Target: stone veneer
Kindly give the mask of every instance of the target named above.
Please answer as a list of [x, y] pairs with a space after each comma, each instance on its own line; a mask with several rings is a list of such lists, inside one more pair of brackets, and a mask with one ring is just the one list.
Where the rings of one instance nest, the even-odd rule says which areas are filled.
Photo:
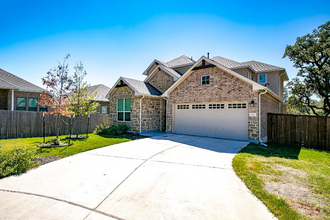
[[167, 73], [162, 70], [157, 69], [153, 75], [146, 81], [149, 83], [158, 90], [162, 93], [164, 93], [174, 82], [173, 76], [171, 76]]
[[[130, 132], [139, 132], [140, 120], [140, 100], [143, 96], [135, 96], [134, 91], [127, 86], [123, 87], [115, 88], [113, 92], [109, 95], [110, 107], [110, 124], [117, 124], [122, 123], [127, 124], [130, 128]], [[160, 121], [161, 113], [161, 103], [163, 102], [161, 97], [153, 97], [145, 96], [142, 100], [141, 117], [142, 115], [141, 131], [161, 130], [161, 119]], [[131, 122], [117, 122], [117, 100], [122, 98], [131, 98]]]
[[[184, 80], [173, 90], [169, 93], [168, 97], [166, 121], [166, 127], [168, 132], [172, 132], [173, 105], [176, 103], [188, 103], [211, 102], [218, 102], [243, 101], [248, 103], [248, 113], [256, 113], [255, 117], [248, 116], [248, 140], [258, 140], [258, 92], [253, 92], [252, 85], [228, 73], [227, 73], [216, 67], [211, 67], [209, 68], [201, 69], [192, 71], [188, 77]], [[201, 77], [205, 75], [210, 75], [210, 85], [201, 85]], [[250, 106], [249, 102], [254, 101], [254, 106]]]

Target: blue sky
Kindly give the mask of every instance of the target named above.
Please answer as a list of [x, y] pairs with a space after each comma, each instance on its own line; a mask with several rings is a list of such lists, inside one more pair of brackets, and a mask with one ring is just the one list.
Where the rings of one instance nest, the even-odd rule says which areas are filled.
[[310, 1], [170, 1], [76, 1], [0, 0], [0, 28], [0, 68], [19, 76], [37, 85], [42, 86], [41, 78], [45, 76], [48, 70], [56, 66], [58, 61], [62, 61], [64, 56], [69, 53], [71, 56], [69, 60], [70, 74], [73, 74], [73, 67], [77, 61], [82, 61], [88, 74], [86, 78], [89, 84], [105, 84], [111, 88], [120, 76], [144, 80], [142, 73], [155, 58], [166, 62], [183, 54], [196, 60], [210, 52], [210, 56], [221, 56], [241, 62], [255, 60], [279, 66], [286, 68], [290, 78], [294, 77], [297, 72], [287, 58], [282, 59], [286, 45], [294, 44], [297, 37], [309, 33], [320, 25], [330, 20], [330, 1], [318, 0], [317, 4]]

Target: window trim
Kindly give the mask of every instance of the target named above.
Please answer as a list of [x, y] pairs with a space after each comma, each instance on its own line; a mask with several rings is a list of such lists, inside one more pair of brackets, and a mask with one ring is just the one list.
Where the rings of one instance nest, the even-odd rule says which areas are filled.
[[[263, 73], [264, 74], [258, 74], [258, 83], [263, 84], [265, 84], [267, 81], [267, 74]], [[260, 82], [260, 75], [265, 75], [265, 82]]]
[[[201, 85], [209, 85], [210, 83], [210, 75], [205, 75], [201, 76]], [[208, 83], [207, 84], [203, 84], [203, 77], [208, 77]]]
[[[128, 99], [133, 100], [130, 98], [121, 98], [119, 99], [118, 97], [117, 101], [117, 105], [116, 116], [116, 120], [117, 122], [126, 123], [130, 123], [131, 121], [131, 109], [130, 107], [129, 111], [125, 111], [125, 100]], [[119, 100], [122, 99], [123, 101], [123, 111], [118, 111], [118, 100]], [[121, 112], [123, 113], [123, 119], [122, 121], [118, 120], [118, 113]], [[130, 113], [130, 120], [128, 121], [125, 120], [125, 113], [129, 113], [128, 112]], [[102, 112], [102, 107], [101, 110]]]

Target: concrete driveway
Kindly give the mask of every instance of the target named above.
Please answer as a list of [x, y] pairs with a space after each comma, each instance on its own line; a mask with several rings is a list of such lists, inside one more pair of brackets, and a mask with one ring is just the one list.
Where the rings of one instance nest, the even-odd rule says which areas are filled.
[[148, 138], [110, 146], [90, 151], [56, 161], [37, 168], [19, 176], [13, 176], [0, 180], [0, 219], [96, 219], [190, 219], [264, 219], [274, 219], [273, 215], [266, 208], [245, 186], [235, 174], [232, 168], [231, 162], [236, 153], [242, 148], [246, 146], [247, 142], [236, 141], [172, 134], [152, 138]]

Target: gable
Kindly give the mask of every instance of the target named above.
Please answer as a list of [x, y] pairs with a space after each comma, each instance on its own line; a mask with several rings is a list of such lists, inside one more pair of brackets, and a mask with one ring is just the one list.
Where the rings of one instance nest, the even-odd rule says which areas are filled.
[[162, 93], [166, 91], [175, 81], [174, 82], [174, 77], [170, 75], [166, 72], [159, 68], [148, 78], [147, 78], [146, 82], [149, 83], [158, 90]]

